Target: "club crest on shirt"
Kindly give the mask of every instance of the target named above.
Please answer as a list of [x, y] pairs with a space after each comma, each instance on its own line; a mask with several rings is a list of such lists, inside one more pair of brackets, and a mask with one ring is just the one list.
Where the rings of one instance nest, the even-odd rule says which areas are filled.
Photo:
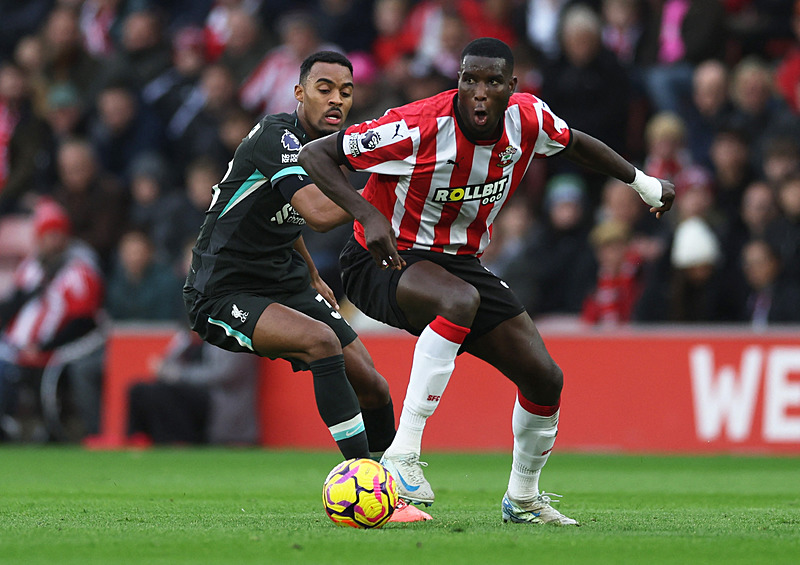
[[506, 147], [506, 149], [499, 153], [500, 162], [496, 164], [499, 167], [503, 167], [509, 164], [512, 159], [514, 154], [517, 152], [517, 148], [510, 145]]
[[284, 132], [281, 138], [281, 142], [283, 146], [286, 150], [293, 151], [299, 151], [302, 146], [300, 142], [296, 136], [292, 132], [287, 129]]

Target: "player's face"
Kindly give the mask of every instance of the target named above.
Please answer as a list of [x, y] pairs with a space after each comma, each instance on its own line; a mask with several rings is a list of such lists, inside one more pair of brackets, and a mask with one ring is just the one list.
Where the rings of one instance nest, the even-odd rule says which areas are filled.
[[462, 124], [470, 135], [477, 139], [495, 139], [500, 135], [501, 123], [511, 95], [516, 88], [517, 80], [502, 58], [483, 57], [468, 55], [463, 60], [458, 76], [458, 109]]
[[339, 64], [331, 63], [317, 62], [311, 68], [304, 84], [295, 86], [295, 97], [300, 103], [298, 114], [304, 127], [311, 138], [315, 139], [340, 130], [343, 126], [352, 105], [353, 85], [352, 75], [348, 68]]

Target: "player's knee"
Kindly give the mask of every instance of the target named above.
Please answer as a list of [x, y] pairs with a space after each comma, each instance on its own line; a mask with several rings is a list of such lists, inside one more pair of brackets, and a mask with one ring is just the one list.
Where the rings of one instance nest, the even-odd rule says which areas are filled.
[[544, 365], [539, 366], [534, 370], [528, 372], [515, 381], [524, 397], [538, 404], [547, 406], [557, 404], [560, 398], [563, 387], [563, 371], [554, 361], [550, 361]]
[[537, 396], [546, 400], [545, 404], [555, 404], [560, 398], [563, 387], [563, 371], [555, 362], [551, 362], [540, 372], [536, 386], [538, 392]]
[[439, 314], [454, 323], [462, 325], [467, 327], [471, 325], [473, 319], [480, 305], [480, 295], [477, 289], [473, 286], [469, 284], [463, 284], [457, 288], [447, 289], [447, 292], [442, 295], [440, 302]]
[[308, 355], [311, 360], [322, 359], [341, 354], [342, 352], [341, 344], [335, 332], [326, 324], [320, 322], [315, 324], [313, 330], [307, 334], [307, 341], [305, 348]]
[[376, 409], [386, 405], [390, 398], [389, 385], [383, 376], [374, 369], [360, 381], [358, 388], [354, 382], [353, 385], [358, 397], [360, 406], [367, 409]]

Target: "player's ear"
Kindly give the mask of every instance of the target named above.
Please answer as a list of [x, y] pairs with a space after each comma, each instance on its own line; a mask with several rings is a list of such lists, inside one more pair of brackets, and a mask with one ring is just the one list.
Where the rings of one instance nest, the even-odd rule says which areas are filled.
[[302, 85], [298, 84], [294, 86], [294, 95], [296, 100], [301, 103], [303, 102], [304, 93], [304, 89]]
[[514, 75], [509, 82], [510, 93], [512, 93], [516, 92], [517, 85], [518, 83], [518, 78]]

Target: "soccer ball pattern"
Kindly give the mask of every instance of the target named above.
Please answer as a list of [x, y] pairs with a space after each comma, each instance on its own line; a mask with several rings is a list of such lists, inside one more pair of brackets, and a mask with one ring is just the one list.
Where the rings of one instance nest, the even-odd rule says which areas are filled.
[[328, 474], [323, 487], [323, 502], [326, 513], [336, 525], [358, 528], [379, 528], [389, 520], [396, 507], [398, 500], [397, 490], [393, 478], [382, 465], [370, 459], [350, 459], [339, 464]]

